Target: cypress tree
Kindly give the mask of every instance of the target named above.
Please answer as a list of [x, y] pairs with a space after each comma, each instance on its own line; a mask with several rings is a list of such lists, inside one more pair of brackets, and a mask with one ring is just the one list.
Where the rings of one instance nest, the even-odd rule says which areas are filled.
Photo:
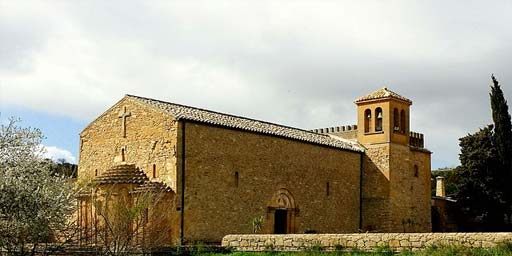
[[512, 213], [512, 187], [510, 184], [512, 181], [512, 128], [511, 117], [508, 111], [508, 105], [505, 99], [500, 85], [496, 78], [492, 75], [493, 86], [492, 84], [491, 87], [490, 99], [494, 124], [494, 131], [493, 138], [499, 161], [497, 176], [501, 182], [501, 191], [503, 195], [505, 210], [507, 213], [509, 221]]

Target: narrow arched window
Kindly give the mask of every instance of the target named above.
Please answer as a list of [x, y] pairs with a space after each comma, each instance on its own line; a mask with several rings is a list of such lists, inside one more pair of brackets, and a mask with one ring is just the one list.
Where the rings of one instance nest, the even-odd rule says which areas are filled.
[[370, 109], [366, 109], [364, 115], [364, 132], [366, 133], [370, 132], [371, 113], [371, 111]]
[[121, 150], [121, 158], [124, 163], [125, 160], [125, 150], [123, 147]]
[[406, 131], [406, 115], [405, 110], [401, 110], [400, 117], [400, 129], [402, 133], [405, 133]]
[[393, 115], [393, 121], [394, 119], [393, 126], [393, 130], [396, 132], [400, 131], [400, 119], [399, 110], [396, 108], [394, 108]]
[[326, 196], [328, 197], [330, 194], [330, 183], [328, 182], [326, 182]]
[[414, 177], [419, 177], [419, 169], [417, 165], [414, 165]]
[[153, 178], [156, 178], [157, 176], [156, 164], [153, 164], [152, 167], [152, 174]]
[[149, 222], [149, 208], [145, 208], [144, 211], [144, 215], [143, 213], [144, 217], [143, 215], [144, 220], [144, 224], [150, 223]]
[[239, 186], [239, 173], [237, 172], [235, 172], [234, 177], [234, 184], [236, 188]]
[[98, 171], [99, 170], [95, 169], [95, 176], [98, 176]]
[[383, 116], [382, 107], [381, 109], [380, 107], [375, 110], [375, 117], [376, 115], [375, 122], [375, 131], [377, 132], [382, 131], [383, 120]]

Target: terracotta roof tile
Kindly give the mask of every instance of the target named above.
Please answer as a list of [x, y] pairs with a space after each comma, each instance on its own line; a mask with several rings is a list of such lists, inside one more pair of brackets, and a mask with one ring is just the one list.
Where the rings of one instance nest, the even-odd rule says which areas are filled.
[[96, 184], [141, 184], [146, 182], [149, 180], [145, 173], [140, 169], [136, 167], [132, 164], [121, 164], [112, 167], [97, 177], [95, 179]]
[[385, 98], [393, 98], [401, 100], [410, 103], [412, 103], [412, 101], [392, 91], [385, 87], [366, 95], [359, 98], [355, 100], [356, 103], [371, 100], [373, 100]]
[[153, 99], [130, 95], [125, 96], [129, 98], [157, 108], [172, 115], [179, 120], [188, 120], [211, 124], [259, 133], [268, 134], [306, 142], [359, 152], [363, 152], [364, 148], [359, 143], [339, 138], [333, 138], [329, 136], [300, 129], [242, 117], [197, 108]]
[[169, 186], [162, 182], [146, 182], [137, 187], [132, 191], [129, 193], [138, 193], [157, 192], [173, 192], [172, 188], [169, 187]]
[[83, 189], [81, 190], [77, 193], [76, 197], [80, 198], [91, 197], [92, 193], [91, 190], [88, 189], [84, 190]]

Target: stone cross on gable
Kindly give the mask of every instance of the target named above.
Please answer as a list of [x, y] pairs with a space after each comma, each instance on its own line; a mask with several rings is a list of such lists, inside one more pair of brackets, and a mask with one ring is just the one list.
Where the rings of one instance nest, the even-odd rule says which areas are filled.
[[131, 116], [131, 112], [127, 112], [127, 108], [128, 107], [124, 106], [122, 111], [119, 112], [119, 118], [122, 118], [122, 130], [123, 138], [126, 138], [126, 118]]

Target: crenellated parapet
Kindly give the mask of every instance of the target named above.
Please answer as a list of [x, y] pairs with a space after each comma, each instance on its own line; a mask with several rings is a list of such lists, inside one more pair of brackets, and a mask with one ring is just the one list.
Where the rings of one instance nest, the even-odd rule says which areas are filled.
[[411, 131], [410, 133], [409, 144], [410, 146], [420, 148], [424, 148], [424, 135], [420, 133], [414, 132]]
[[[345, 133], [357, 132], [358, 126], [356, 125], [346, 125], [344, 126], [339, 126], [324, 128], [320, 128], [309, 130], [312, 132], [323, 134], [343, 135]], [[416, 148], [424, 148], [424, 135], [421, 133], [413, 132], [411, 131], [409, 135], [409, 145]]]
[[325, 128], [321, 128], [310, 130], [311, 131], [317, 133], [323, 134], [334, 133], [340, 133], [345, 132], [356, 131], [357, 129], [357, 125], [348, 125], [344, 126], [340, 126]]

